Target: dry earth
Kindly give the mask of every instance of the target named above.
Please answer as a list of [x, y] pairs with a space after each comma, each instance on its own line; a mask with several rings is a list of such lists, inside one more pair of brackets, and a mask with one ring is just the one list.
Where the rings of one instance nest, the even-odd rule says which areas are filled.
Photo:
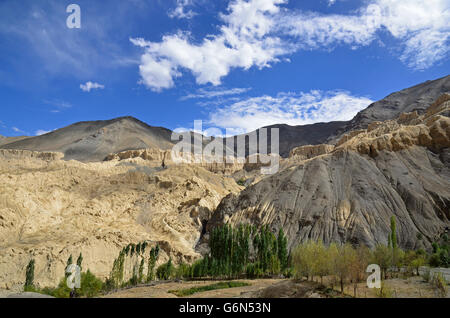
[[[249, 286], [201, 292], [184, 298], [304, 298], [343, 297], [337, 287], [331, 294], [323, 292], [326, 288], [320, 287], [319, 282], [299, 281], [287, 279], [259, 279], [255, 280], [239, 280], [251, 284]], [[219, 281], [194, 281], [190, 282], [175, 282], [163, 283], [152, 286], [144, 286], [122, 290], [105, 296], [107, 298], [178, 298], [173, 294], [168, 292], [172, 290], [177, 290], [203, 286], [216, 283]], [[438, 297], [435, 291], [429, 283], [424, 282], [421, 277], [416, 277], [388, 279], [384, 282], [392, 294], [391, 298], [433, 298]], [[376, 289], [368, 289], [366, 283], [359, 283], [357, 290], [357, 298], [377, 298]], [[352, 285], [347, 285], [344, 290], [344, 297], [353, 297], [354, 290]], [[327, 278], [323, 280], [326, 282]]]

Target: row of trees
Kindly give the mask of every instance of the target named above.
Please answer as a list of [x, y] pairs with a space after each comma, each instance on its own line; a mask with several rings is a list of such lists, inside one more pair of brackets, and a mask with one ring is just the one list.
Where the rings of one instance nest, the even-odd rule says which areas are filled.
[[[388, 238], [388, 246], [379, 244], [372, 250], [364, 246], [355, 247], [349, 244], [331, 244], [327, 247], [320, 241], [309, 241], [298, 245], [289, 255], [286, 238], [282, 228], [276, 237], [267, 226], [257, 227], [249, 225], [241, 225], [236, 228], [226, 225], [214, 228], [210, 233], [209, 242], [210, 252], [203, 258], [190, 265], [182, 263], [177, 266], [173, 264], [172, 259], [156, 268], [160, 252], [159, 245], [153, 246], [147, 255], [149, 244], [145, 242], [125, 246], [114, 261], [110, 274], [104, 283], [99, 280], [90, 272], [82, 273], [82, 280], [89, 290], [85, 292], [92, 294], [92, 290], [110, 290], [156, 280], [167, 280], [175, 278], [237, 278], [241, 277], [256, 278], [282, 274], [289, 277], [293, 272], [298, 279], [304, 277], [311, 280], [318, 278], [322, 283], [324, 277], [331, 277], [332, 286], [339, 284], [342, 292], [346, 284], [353, 282], [356, 294], [356, 284], [367, 276], [366, 269], [369, 264], [379, 264], [384, 280], [390, 275], [398, 274], [401, 267], [408, 273], [418, 274], [418, 268], [428, 263], [433, 266], [443, 264], [448, 266], [448, 239], [444, 234], [439, 243], [433, 243], [433, 253], [429, 257], [424, 250], [412, 251], [404, 251], [398, 247], [395, 218], [391, 217], [391, 231]], [[25, 290], [34, 290], [34, 272], [35, 262], [32, 258], [26, 269]], [[58, 292], [49, 290], [54, 294], [66, 295], [68, 291], [64, 278], [57, 288]], [[81, 252], [76, 263], [82, 269], [83, 256]], [[72, 255], [69, 256], [67, 267], [73, 263]]]
[[339, 285], [342, 293], [345, 285], [352, 282], [355, 295], [356, 293], [357, 284], [367, 278], [366, 270], [369, 264], [376, 264], [380, 266], [382, 279], [386, 279], [390, 275], [395, 275], [399, 273], [399, 268], [405, 268], [404, 274], [418, 274], [418, 269], [426, 264], [426, 254], [422, 251], [404, 251], [398, 248], [394, 249], [385, 245], [379, 244], [372, 250], [364, 246], [354, 247], [348, 243], [343, 245], [333, 243], [326, 247], [321, 241], [308, 241], [297, 246], [292, 253], [292, 264], [296, 278], [305, 278], [311, 280], [318, 278], [323, 284], [323, 277], [328, 277], [332, 287]]
[[196, 262], [190, 267], [184, 275], [194, 278], [209, 277], [217, 277], [236, 278], [245, 275], [252, 277], [262, 277], [262, 276], [279, 274], [285, 271], [288, 266], [288, 260], [287, 239], [281, 228], [277, 237], [271, 232], [267, 226], [263, 226], [259, 229], [254, 226], [246, 225], [241, 225], [234, 229], [231, 225], [224, 225], [213, 229], [210, 234], [209, 243], [210, 253], [202, 259]]
[[[108, 278], [105, 283], [105, 288], [109, 290], [121, 287], [130, 286], [134, 286], [140, 283], [151, 281], [155, 279], [155, 268], [159, 255], [160, 249], [158, 245], [150, 249], [148, 259], [145, 253], [148, 243], [146, 242], [136, 244], [129, 244], [121, 250], [118, 257], [114, 260], [112, 269]], [[129, 259], [129, 263], [132, 267], [132, 274], [130, 278], [125, 281], [125, 266], [127, 258]], [[147, 260], [147, 273], [144, 275], [145, 263]]]
[[[332, 277], [330, 281], [333, 286], [339, 284], [342, 293], [344, 290], [344, 286], [349, 283], [353, 283], [355, 295], [356, 293], [357, 284], [367, 277], [366, 269], [369, 264], [376, 264], [380, 266], [382, 279], [386, 279], [389, 276], [399, 275], [401, 271], [405, 275], [419, 275], [419, 267], [423, 266], [429, 263], [433, 266], [432, 261], [438, 254], [441, 259], [444, 249], [449, 247], [448, 246], [433, 244], [434, 253], [430, 256], [423, 250], [412, 251], [414, 250], [405, 251], [398, 247], [396, 228], [396, 221], [394, 217], [391, 218], [391, 231], [388, 238], [388, 245], [378, 244], [372, 250], [365, 246], [359, 246], [355, 247], [347, 243], [342, 245], [333, 243], [326, 247], [321, 241], [310, 241], [302, 243], [292, 251], [291, 262], [296, 278], [301, 278], [305, 277], [312, 280], [316, 277], [323, 281], [323, 277], [328, 276]], [[445, 235], [443, 240], [447, 242]]]

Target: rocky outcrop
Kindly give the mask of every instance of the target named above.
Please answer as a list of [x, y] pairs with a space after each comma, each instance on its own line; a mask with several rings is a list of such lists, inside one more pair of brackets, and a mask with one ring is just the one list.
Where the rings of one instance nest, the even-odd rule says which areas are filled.
[[402, 113], [410, 113], [416, 111], [420, 114], [423, 114], [433, 102], [443, 94], [450, 92], [450, 75], [432, 81], [428, 81], [412, 87], [391, 94], [383, 99], [372, 104], [367, 108], [357, 114], [336, 136], [339, 136], [350, 131], [361, 129], [366, 129], [368, 125], [376, 121], [384, 121], [396, 118]]
[[[420, 116], [404, 115], [395, 120], [379, 123], [366, 130], [360, 131], [327, 154], [322, 154], [290, 166], [278, 173], [246, 188], [239, 195], [230, 194], [220, 203], [208, 225], [208, 230], [220, 224], [229, 223], [233, 224], [250, 223], [257, 225], [267, 224], [275, 231], [282, 227], [289, 238], [290, 248], [307, 239], [322, 239], [325, 243], [336, 242], [349, 242], [373, 246], [378, 243], [387, 244], [391, 215], [396, 217], [400, 247], [409, 248], [427, 246], [450, 225], [450, 118], [440, 115], [448, 111], [448, 104], [441, 102], [432, 112]], [[416, 239], [419, 232], [424, 236], [423, 240]], [[414, 125], [408, 125], [416, 121], [420, 121]]]
[[[35, 282], [41, 287], [57, 285], [63, 276], [67, 258], [72, 254], [75, 259], [81, 251], [84, 258], [83, 267], [103, 279], [109, 275], [114, 260], [122, 248], [130, 243], [148, 242], [150, 246], [159, 244], [162, 249], [159, 263], [166, 262], [170, 255], [174, 262], [192, 262], [200, 256], [194, 249], [201, 235], [204, 225], [223, 197], [232, 192], [237, 192], [241, 189], [232, 178], [212, 173], [201, 167], [193, 165], [169, 165], [166, 169], [162, 169], [159, 161], [154, 164], [150, 161], [138, 158], [90, 163], [81, 163], [77, 161], [63, 161], [61, 153], [42, 153], [13, 150], [0, 150], [0, 289], [8, 288], [17, 292], [23, 287], [26, 266], [31, 258], [36, 260]], [[133, 263], [126, 266], [131, 271]]]
[[312, 158], [329, 153], [335, 148], [333, 145], [320, 144], [322, 145], [311, 145], [294, 148], [290, 153], [289, 157], [290, 159], [294, 158], [300, 160], [304, 160]]

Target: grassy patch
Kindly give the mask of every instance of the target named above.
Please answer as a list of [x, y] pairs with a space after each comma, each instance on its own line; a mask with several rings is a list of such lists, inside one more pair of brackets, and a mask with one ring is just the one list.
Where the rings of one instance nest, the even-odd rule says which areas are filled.
[[171, 293], [179, 297], [183, 297], [193, 295], [193, 294], [208, 291], [221, 289], [225, 289], [239, 287], [250, 286], [250, 284], [245, 282], [231, 281], [227, 281], [229, 282], [221, 282], [214, 284], [204, 286], [188, 288], [189, 289], [173, 290], [169, 291], [169, 293]]

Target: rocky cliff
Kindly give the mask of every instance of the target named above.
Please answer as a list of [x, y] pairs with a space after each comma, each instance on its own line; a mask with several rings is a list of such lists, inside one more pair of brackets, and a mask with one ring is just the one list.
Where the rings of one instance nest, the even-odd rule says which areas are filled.
[[[230, 194], [221, 202], [208, 225], [208, 230], [215, 226], [226, 223], [236, 224], [249, 223], [259, 225], [268, 224], [275, 232], [282, 226], [289, 239], [289, 247], [308, 239], [321, 239], [326, 243], [347, 241], [373, 246], [378, 243], [387, 243], [391, 215], [396, 217], [400, 245], [405, 248], [428, 246], [450, 223], [450, 120], [448, 116], [450, 95], [442, 97], [422, 115], [414, 113], [400, 115], [397, 119], [372, 124], [369, 128], [344, 136], [337, 146], [313, 146], [297, 148], [293, 150], [282, 171], [247, 188], [239, 194]], [[419, 232], [424, 236], [422, 241], [417, 239]]]

